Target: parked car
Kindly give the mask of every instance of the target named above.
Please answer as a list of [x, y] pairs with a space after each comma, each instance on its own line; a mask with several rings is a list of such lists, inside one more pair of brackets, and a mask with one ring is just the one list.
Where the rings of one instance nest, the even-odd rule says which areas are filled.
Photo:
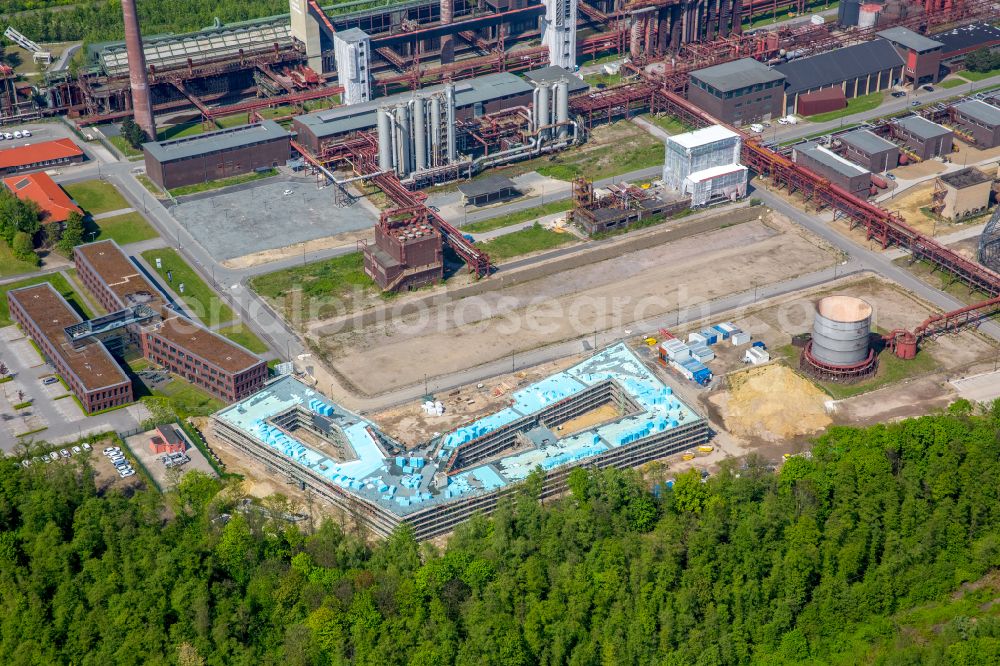
[[20, 460], [20, 464], [23, 468], [27, 468], [31, 466], [32, 462], [30, 459], [25, 459], [21, 461]]
[[21, 131], [16, 131], [13, 133], [15, 139], [19, 139], [23, 137], [23, 135]]
[[44, 379], [43, 382], [44, 385], [50, 385], [59, 381], [57, 377], [51, 376]]
[[12, 133], [6, 132], [4, 134], [5, 139], [11, 140], [14, 138]]
[[920, 102], [916, 100], [912, 100], [910, 104], [911, 107], [915, 107], [920, 105]]
[[80, 446], [73, 446], [71, 450], [72, 450], [73, 455], [82, 453], [82, 450]]
[[926, 84], [920, 87], [927, 92], [932, 92], [934, 91], [934, 87], [930, 84]]
[[891, 92], [891, 96], [895, 98], [905, 97], [906, 93], [902, 91], [897, 91], [892, 93]]
[[81, 448], [85, 451], [91, 451], [92, 449], [91, 445], [87, 443], [83, 443]]
[[32, 133], [28, 130], [26, 129], [22, 131], [23, 138], [24, 137], [31, 137], [32, 135]]
[[62, 457], [65, 458], [69, 458], [70, 456], [70, 452], [66, 449], [61, 449], [59, 452]]

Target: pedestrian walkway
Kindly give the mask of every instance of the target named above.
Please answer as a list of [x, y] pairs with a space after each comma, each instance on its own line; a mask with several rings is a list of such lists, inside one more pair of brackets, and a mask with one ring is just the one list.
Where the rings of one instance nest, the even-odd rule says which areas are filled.
[[128, 207], [97, 214], [91, 216], [92, 220], [97, 221], [130, 213], [135, 211], [133, 207]]

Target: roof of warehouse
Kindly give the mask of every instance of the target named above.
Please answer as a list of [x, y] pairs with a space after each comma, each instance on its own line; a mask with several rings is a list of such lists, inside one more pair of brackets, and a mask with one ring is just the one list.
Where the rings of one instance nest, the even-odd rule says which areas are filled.
[[696, 78], [718, 90], [724, 92], [773, 81], [781, 80], [784, 75], [777, 71], [752, 58], [745, 58], [717, 65], [691, 72], [691, 76]]
[[950, 129], [919, 116], [912, 115], [903, 118], [897, 119], [895, 123], [920, 139], [926, 140], [952, 133]]
[[869, 130], [859, 129], [844, 134], [839, 137], [842, 141], [859, 149], [869, 154], [873, 154], [879, 152], [895, 148], [899, 148], [894, 143], [875, 134]]
[[[366, 102], [317, 112], [296, 117], [295, 122], [305, 126], [318, 137], [322, 137], [375, 127], [376, 123], [376, 110], [381, 106], [397, 104], [407, 101], [418, 95], [425, 97], [445, 90], [445, 84], [427, 87], [416, 92], [410, 91], [376, 99]], [[530, 93], [533, 87], [523, 79], [511, 73], [501, 72], [455, 83], [456, 107], [462, 107], [513, 95]]]
[[962, 189], [987, 182], [991, 182], [992, 178], [975, 167], [970, 167], [946, 174], [939, 177], [941, 181], [957, 189]]
[[290, 136], [289, 132], [272, 120], [265, 120], [261, 122], [224, 129], [206, 133], [162, 141], [144, 143], [142, 148], [160, 163], [175, 161], [226, 150], [230, 150]]
[[855, 177], [869, 173], [868, 170], [847, 160], [826, 148], [813, 142], [807, 142], [794, 147], [795, 151], [804, 153], [817, 162], [847, 177]]
[[82, 214], [82, 211], [52, 178], [44, 172], [16, 175], [4, 179], [4, 183], [19, 199], [35, 201], [43, 214], [43, 221], [47, 223], [67, 221], [70, 212], [76, 212]]
[[30, 165], [53, 160], [84, 155], [82, 150], [70, 139], [63, 138], [8, 149], [0, 150], [0, 168], [13, 168]]
[[954, 105], [954, 109], [965, 115], [991, 126], [1000, 125], [1000, 107], [978, 100], [972, 100]]
[[581, 92], [589, 89], [589, 85], [579, 76], [562, 67], [551, 65], [542, 68], [526, 72], [524, 75], [527, 79], [533, 82], [555, 83], [561, 80], [567, 81], [569, 94], [573, 94], [577, 92]]
[[943, 52], [945, 57], [953, 53], [970, 49], [979, 46], [986, 46], [1000, 41], [1000, 29], [986, 23], [976, 23], [933, 35], [934, 38], [944, 44]]
[[488, 177], [477, 180], [464, 183], [458, 186], [458, 190], [467, 197], [475, 197], [500, 192], [505, 189], [516, 189], [516, 185], [509, 178], [498, 175], [493, 175]]
[[902, 65], [903, 61], [900, 55], [888, 41], [876, 40], [846, 47], [809, 57], [793, 60], [775, 67], [775, 69], [785, 75], [787, 80], [786, 93], [791, 94], [835, 84]]
[[927, 37], [901, 26], [897, 26], [885, 30], [879, 31], [876, 35], [893, 42], [920, 53], [933, 50], [943, 46], [943, 43]]
[[668, 137], [668, 143], [674, 143], [688, 149], [702, 146], [714, 142], [732, 138], [740, 136], [732, 131], [721, 125], [713, 125], [704, 128]]

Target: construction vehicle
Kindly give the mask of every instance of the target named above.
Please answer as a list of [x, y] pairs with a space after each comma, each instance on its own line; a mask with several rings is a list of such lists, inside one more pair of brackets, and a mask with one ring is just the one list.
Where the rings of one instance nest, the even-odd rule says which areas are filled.
[[645, 339], [645, 343], [649, 346], [653, 346], [657, 344], [657, 339], [653, 337], [648, 337]]
[[693, 460], [695, 457], [693, 453], [687, 452], [682, 455], [682, 460], [687, 461]]
[[714, 446], [710, 445], [701, 445], [697, 447], [697, 451], [704, 453], [710, 453], [714, 451]]

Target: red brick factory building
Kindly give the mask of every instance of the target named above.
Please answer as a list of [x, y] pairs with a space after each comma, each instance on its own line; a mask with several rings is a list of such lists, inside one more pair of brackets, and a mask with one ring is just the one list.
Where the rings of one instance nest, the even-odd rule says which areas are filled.
[[237, 401], [259, 390], [268, 376], [266, 363], [251, 352], [179, 313], [118, 246], [113, 240], [78, 246], [73, 253], [79, 279], [110, 314], [85, 321], [48, 282], [7, 292], [11, 315], [53, 364], [88, 413], [127, 404], [134, 400], [132, 384], [118, 364], [127, 349], [137, 347], [144, 357], [227, 402]]

